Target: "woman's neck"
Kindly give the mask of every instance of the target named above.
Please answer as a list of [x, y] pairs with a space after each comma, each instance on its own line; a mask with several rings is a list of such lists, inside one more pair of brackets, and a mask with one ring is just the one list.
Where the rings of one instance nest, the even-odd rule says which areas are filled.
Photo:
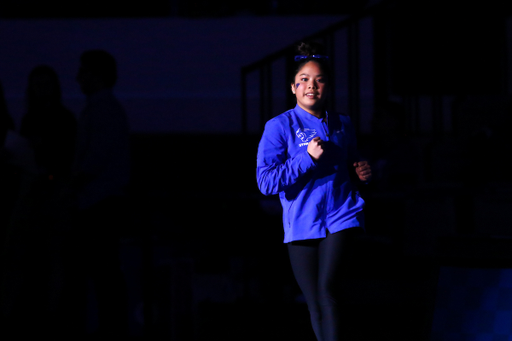
[[326, 116], [325, 110], [306, 110], [307, 112], [316, 117], [320, 119], [325, 118]]
[[326, 113], [324, 109], [315, 109], [305, 108], [299, 105], [299, 108], [300, 106], [303, 110], [314, 116], [318, 118], [324, 118], [326, 117]]

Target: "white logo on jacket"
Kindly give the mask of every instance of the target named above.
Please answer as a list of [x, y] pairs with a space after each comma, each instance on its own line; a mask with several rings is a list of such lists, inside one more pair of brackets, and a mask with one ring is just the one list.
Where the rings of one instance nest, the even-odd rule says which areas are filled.
[[307, 145], [312, 138], [317, 134], [316, 129], [304, 128], [306, 129], [302, 130], [299, 127], [296, 132], [296, 136], [304, 142], [304, 143], [299, 144], [299, 148], [300, 147]]

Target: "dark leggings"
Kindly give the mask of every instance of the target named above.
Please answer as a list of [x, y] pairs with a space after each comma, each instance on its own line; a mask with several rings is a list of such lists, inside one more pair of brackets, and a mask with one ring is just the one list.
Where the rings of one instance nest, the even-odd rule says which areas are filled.
[[360, 227], [343, 230], [332, 234], [328, 233], [326, 238], [293, 242], [288, 243], [289, 256], [295, 278], [305, 297], [311, 317], [312, 326], [318, 341], [335, 341], [340, 340], [339, 318], [339, 308], [340, 304], [338, 297], [340, 282], [350, 260], [352, 252], [351, 248], [354, 237], [363, 233]]

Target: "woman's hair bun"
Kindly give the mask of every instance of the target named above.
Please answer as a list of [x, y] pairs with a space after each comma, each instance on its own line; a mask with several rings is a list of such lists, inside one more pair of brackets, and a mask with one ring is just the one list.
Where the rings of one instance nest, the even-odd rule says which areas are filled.
[[313, 60], [322, 68], [324, 75], [331, 75], [331, 69], [328, 58], [330, 58], [324, 54], [324, 49], [321, 44], [313, 41], [299, 43], [296, 47], [296, 54], [294, 58], [295, 62], [289, 65], [293, 65], [293, 69], [291, 69], [290, 74], [292, 75], [291, 82], [294, 83], [295, 81], [295, 77], [297, 74], [306, 63]]
[[317, 54], [323, 54], [323, 47], [321, 44], [314, 42], [301, 42], [297, 47], [297, 51], [299, 55], [310, 56]]

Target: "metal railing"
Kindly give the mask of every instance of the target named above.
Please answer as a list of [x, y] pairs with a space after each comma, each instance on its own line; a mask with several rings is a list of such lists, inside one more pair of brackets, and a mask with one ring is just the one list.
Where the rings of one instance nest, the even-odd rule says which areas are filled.
[[[294, 107], [295, 99], [290, 91], [282, 91], [281, 96], [277, 96], [277, 88], [286, 89], [291, 84], [290, 65], [293, 61], [294, 48], [299, 43], [297, 42], [242, 68], [241, 73], [241, 110], [242, 134], [248, 134], [251, 130], [249, 126], [251, 122], [252, 131], [257, 133], [262, 131], [267, 120], [289, 108]], [[337, 98], [341, 97], [345, 98], [344, 108], [349, 112], [355, 126], [359, 130], [361, 115], [361, 63], [360, 52], [362, 39], [373, 39], [367, 35], [361, 35], [361, 22], [370, 17], [386, 5], [384, 1], [352, 15], [337, 23], [301, 40], [321, 42], [331, 60], [332, 73], [336, 75], [337, 69], [343, 69], [346, 73], [343, 79], [336, 78], [333, 83], [344, 82], [341, 92], [334, 93], [336, 86], [331, 87], [331, 94], [327, 110], [333, 110], [337, 108]], [[280, 69], [284, 69], [285, 77], [275, 76], [278, 72], [273, 66], [279, 63]], [[251, 76], [255, 79], [256, 86], [250, 88], [248, 84]], [[365, 45], [373, 43], [365, 40]], [[280, 112], [276, 107], [283, 108]], [[254, 121], [254, 116], [258, 117]], [[257, 125], [256, 130], [253, 125]]]
[[[312, 40], [322, 43], [331, 57], [332, 69], [335, 78], [327, 110], [349, 114], [358, 134], [371, 134], [371, 121], [379, 107], [380, 103], [395, 102], [402, 107], [405, 114], [405, 132], [410, 135], [421, 136], [440, 136], [453, 134], [457, 129], [457, 114], [452, 110], [458, 94], [468, 86], [459, 81], [461, 89], [456, 88], [445, 90], [436, 89], [435, 84], [425, 91], [414, 90], [414, 86], [423, 82], [421, 72], [411, 71], [419, 77], [412, 84], [402, 81], [401, 88], [396, 90], [391, 84], [398, 70], [393, 69], [393, 58], [400, 57], [400, 51], [390, 51], [389, 34], [409, 29], [406, 24], [393, 22], [392, 25], [403, 25], [394, 32], [382, 33], [383, 26], [389, 25], [400, 9], [393, 0], [383, 0], [343, 20], [301, 40]], [[241, 130], [243, 134], [261, 133], [267, 120], [295, 106], [295, 99], [289, 90], [293, 77], [289, 72], [296, 42], [272, 54], [241, 69]], [[501, 83], [493, 86], [504, 90], [510, 90], [510, 68], [506, 55], [512, 51], [512, 38], [507, 37], [507, 42], [503, 42], [503, 61], [500, 67], [504, 69]], [[404, 40], [400, 43], [407, 49], [408, 41]], [[444, 76], [450, 81], [450, 69]], [[402, 74], [407, 71], [404, 66], [400, 65]], [[420, 34], [417, 44], [424, 43]], [[444, 79], [439, 79], [436, 84], [442, 84]]]

